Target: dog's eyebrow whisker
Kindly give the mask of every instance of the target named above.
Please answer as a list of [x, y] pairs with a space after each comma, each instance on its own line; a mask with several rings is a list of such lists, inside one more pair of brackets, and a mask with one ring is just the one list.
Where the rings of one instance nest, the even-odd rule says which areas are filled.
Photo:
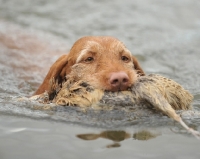
[[79, 63], [84, 55], [87, 54], [88, 50], [89, 49], [85, 49], [81, 51], [79, 56], [78, 57], [76, 61], [76, 63]]
[[77, 58], [76, 63], [79, 63], [84, 55], [85, 55], [89, 52], [93, 52], [95, 51], [91, 51], [91, 48], [95, 46], [95, 49], [96, 47], [98, 51], [100, 46], [99, 44], [100, 43], [98, 43], [94, 41], [87, 41], [87, 43], [83, 50], [80, 51], [82, 52], [80, 52], [78, 57]]
[[124, 51], [130, 54], [130, 56], [132, 56], [131, 52], [126, 48], [124, 48]]

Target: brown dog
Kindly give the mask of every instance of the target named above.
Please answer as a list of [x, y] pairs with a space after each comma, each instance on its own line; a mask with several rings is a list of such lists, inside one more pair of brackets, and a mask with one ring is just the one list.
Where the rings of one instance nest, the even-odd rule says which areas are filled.
[[49, 90], [49, 86], [50, 80], [54, 78], [61, 85], [65, 80], [67, 76], [73, 77], [76, 81], [81, 80], [86, 81], [96, 88], [105, 90], [114, 91], [120, 91], [127, 90], [136, 80], [138, 75], [143, 77], [144, 73], [137, 60], [125, 46], [124, 44], [117, 39], [112, 37], [102, 36], [88, 36], [80, 39], [74, 44], [69, 53], [69, 54], [61, 56], [51, 67], [46, 77], [41, 85], [35, 93], [35, 95], [43, 93]]

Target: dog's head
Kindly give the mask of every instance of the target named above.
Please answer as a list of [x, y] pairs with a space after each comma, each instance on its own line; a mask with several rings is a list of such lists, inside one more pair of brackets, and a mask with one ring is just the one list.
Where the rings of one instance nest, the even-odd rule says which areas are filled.
[[127, 90], [136, 80], [138, 75], [144, 75], [143, 71], [139, 65], [136, 59], [131, 53], [125, 46], [124, 44], [117, 39], [112, 37], [102, 36], [87, 36], [89, 37], [84, 37], [80, 39], [75, 43], [71, 49], [69, 54], [67, 56], [68, 61], [65, 67], [62, 69], [61, 76], [65, 76], [74, 78], [76, 80], [83, 80], [89, 82], [93, 86], [100, 89], [112, 91], [118, 91]]

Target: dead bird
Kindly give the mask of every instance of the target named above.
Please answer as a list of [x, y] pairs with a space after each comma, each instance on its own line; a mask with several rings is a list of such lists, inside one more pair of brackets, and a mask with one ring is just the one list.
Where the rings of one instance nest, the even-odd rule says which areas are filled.
[[[147, 105], [151, 104], [151, 106], [155, 107], [155, 103], [159, 109], [158, 103], [164, 98], [171, 106], [175, 110], [187, 110], [192, 109], [191, 103], [193, 99], [193, 96], [179, 84], [172, 80], [159, 75], [151, 74], [147, 76], [143, 76], [139, 77], [135, 84], [127, 91], [112, 92], [96, 89], [85, 81], [79, 81], [77, 82], [72, 80], [68, 80], [63, 84], [62, 88], [58, 89], [55, 82], [50, 85], [55, 85], [51, 89], [57, 90], [56, 94], [52, 102], [65, 106], [68, 105], [86, 107], [98, 104], [122, 105], [126, 104], [127, 105], [141, 105], [141, 103], [147, 103]], [[121, 102], [118, 101], [121, 100]]]
[[[58, 105], [66, 106], [68, 105], [72, 106], [89, 107], [99, 105], [113, 105], [113, 106], [117, 105], [126, 106], [126, 105], [133, 106], [138, 106], [135, 108], [143, 110], [149, 109], [150, 111], [155, 109], [170, 117], [181, 124], [182, 126], [195, 136], [198, 137], [200, 136], [199, 132], [196, 131], [190, 128], [185, 124], [181, 118], [174, 110], [188, 110], [192, 109], [191, 103], [193, 99], [193, 96], [179, 84], [172, 80], [159, 75], [152, 74], [148, 75], [139, 77], [133, 86], [129, 90], [125, 91], [113, 92], [105, 91], [100, 89], [96, 89], [85, 81], [76, 81], [69, 79], [64, 83], [62, 85], [62, 89], [53, 79], [51, 85], [51, 92], [54, 92], [55, 96], [51, 102], [55, 103]], [[46, 93], [45, 98], [46, 100]]]

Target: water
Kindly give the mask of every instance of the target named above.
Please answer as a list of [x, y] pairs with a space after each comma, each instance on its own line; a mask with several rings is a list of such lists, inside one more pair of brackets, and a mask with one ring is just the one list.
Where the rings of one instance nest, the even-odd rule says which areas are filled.
[[[91, 0], [80, 1], [68, 0], [37, 0], [33, 1], [29, 0], [0, 0], [0, 133], [0, 159], [22, 158], [46, 158], [50, 159], [59, 158], [116, 158], [155, 158], [189, 158], [194, 159], [199, 158], [200, 154], [199, 150], [200, 142], [196, 140], [193, 136], [189, 135], [176, 123], [165, 117], [161, 119], [154, 118], [147, 122], [137, 122], [119, 113], [123, 118], [114, 118], [110, 120], [109, 116], [104, 120], [95, 118], [95, 114], [89, 116], [77, 109], [69, 108], [73, 115], [64, 118], [56, 114], [52, 114], [48, 112], [30, 109], [31, 103], [25, 102], [19, 102], [15, 100], [17, 97], [28, 96], [32, 95], [42, 81], [52, 63], [61, 55], [68, 52], [73, 43], [79, 38], [86, 35], [108, 35], [116, 37], [123, 41], [128, 48], [133, 54], [137, 56], [142, 66], [147, 73], [158, 73], [171, 78], [180, 83], [194, 95], [194, 99], [193, 106], [196, 110], [200, 110], [200, 85], [199, 81], [200, 75], [200, 65], [199, 61], [200, 57], [200, 2], [197, 0], [188, 0], [180, 1], [166, 0], [164, 1], [152, 0], [135, 1], [127, 0], [122, 1], [118, 0], [105, 1]], [[200, 131], [200, 119], [189, 120], [186, 122]], [[147, 140], [142, 140], [141, 135]]]

